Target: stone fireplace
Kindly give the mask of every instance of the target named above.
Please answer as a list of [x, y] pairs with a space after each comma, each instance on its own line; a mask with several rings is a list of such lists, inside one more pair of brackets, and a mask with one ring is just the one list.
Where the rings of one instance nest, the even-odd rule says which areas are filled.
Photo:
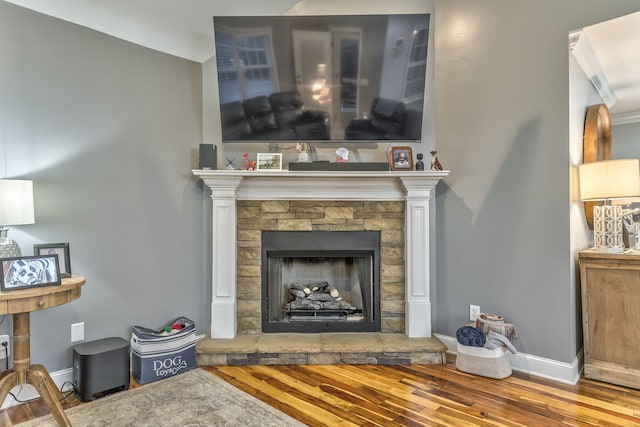
[[[432, 219], [430, 213], [435, 186], [439, 180], [448, 175], [448, 171], [363, 172], [251, 171], [199, 170], [192, 172], [201, 178], [212, 190], [212, 279], [211, 338], [234, 338], [238, 333], [244, 335], [261, 334], [263, 316], [269, 316], [267, 307], [262, 300], [263, 285], [262, 236], [264, 232], [347, 232], [360, 231], [377, 233], [380, 237], [379, 310], [368, 313], [378, 317], [380, 332], [401, 333], [414, 338], [431, 336], [430, 274]], [[349, 264], [362, 262], [352, 260], [354, 254], [342, 254], [335, 262]], [[316, 253], [312, 258], [321, 259], [323, 254]], [[280, 258], [290, 258], [285, 250]], [[374, 294], [364, 293], [365, 301]]]
[[[237, 270], [238, 334], [252, 334], [264, 332], [282, 332], [289, 329], [281, 325], [265, 331], [265, 316], [270, 315], [265, 303], [266, 270], [265, 252], [274, 250], [281, 254], [292, 255], [286, 248], [302, 250], [304, 254], [325, 257], [329, 251], [338, 256], [336, 261], [348, 255], [361, 257], [362, 252], [370, 252], [372, 276], [375, 281], [369, 295], [375, 296], [375, 306], [366, 314], [373, 317], [368, 325], [332, 326], [321, 331], [319, 327], [301, 328], [307, 332], [348, 331], [376, 331], [392, 333], [404, 333], [405, 289], [404, 233], [405, 201], [310, 201], [306, 200], [260, 201], [238, 200], [237, 205], [238, 230], [237, 239], [238, 266]], [[275, 245], [264, 245], [264, 234], [281, 237]], [[326, 280], [329, 278], [315, 275], [300, 280]], [[357, 242], [355, 236], [361, 233], [369, 237], [362, 242]], [[300, 237], [299, 241], [287, 241], [290, 236]], [[373, 242], [371, 235], [377, 236]]]

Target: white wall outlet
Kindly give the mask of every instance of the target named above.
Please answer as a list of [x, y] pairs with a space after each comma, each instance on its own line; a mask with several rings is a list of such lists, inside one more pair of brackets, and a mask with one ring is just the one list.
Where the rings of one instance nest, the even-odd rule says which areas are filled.
[[469, 308], [469, 319], [472, 321], [476, 321], [476, 320], [480, 313], [480, 306], [474, 305], [470, 305]]
[[71, 342], [75, 342], [84, 340], [85, 339], [84, 330], [84, 322], [79, 323], [71, 324]]
[[3, 348], [4, 347], [4, 343], [6, 343], [6, 356], [4, 352], [5, 351], [0, 351], [0, 359], [8, 358], [10, 355], [11, 339], [9, 335], [0, 335], [0, 344]]

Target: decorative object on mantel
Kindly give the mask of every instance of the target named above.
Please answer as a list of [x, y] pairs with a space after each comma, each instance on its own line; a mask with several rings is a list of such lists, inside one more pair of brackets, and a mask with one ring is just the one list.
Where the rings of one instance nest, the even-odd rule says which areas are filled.
[[437, 151], [433, 150], [429, 153], [431, 153], [431, 161], [430, 170], [443, 170], [443, 168], [437, 157]]
[[411, 147], [405, 146], [399, 146], [397, 147], [393, 147], [390, 149], [390, 153], [389, 157], [391, 170], [413, 170], [413, 160], [412, 151]]
[[4, 226], [11, 225], [18, 225], [31, 224], [35, 223], [34, 212], [33, 181], [27, 180], [20, 180], [0, 179], [0, 258], [9, 257], [18, 257], [22, 255], [19, 245], [13, 240], [8, 237], [8, 229]]
[[580, 193], [581, 200], [586, 201], [604, 200], [604, 205], [593, 205], [594, 248], [596, 252], [609, 253], [619, 253], [624, 251], [623, 234], [623, 216], [629, 212], [623, 212], [622, 205], [612, 205], [610, 200], [629, 198], [640, 196], [640, 159], [622, 159], [614, 160], [596, 161], [579, 165]]
[[257, 170], [262, 171], [268, 170], [269, 171], [282, 171], [282, 153], [273, 153], [257, 153]]
[[226, 157], [225, 164], [226, 169], [231, 170], [235, 170], [235, 164], [234, 166], [235, 158], [231, 159]]
[[311, 162], [310, 153], [311, 155], [311, 148], [309, 143], [302, 143], [300, 142], [296, 144], [296, 149], [298, 153], [298, 157], [297, 161], [300, 162], [306, 163]]
[[256, 161], [253, 161], [249, 160], [249, 156], [247, 152], [243, 153], [243, 155], [245, 163], [245, 169], [248, 170], [256, 170]]
[[336, 149], [336, 162], [339, 163], [345, 163], [349, 161], [349, 150], [343, 147]]
[[418, 153], [417, 156], [417, 160], [415, 166], [415, 170], [418, 171], [424, 171], [423, 153]]

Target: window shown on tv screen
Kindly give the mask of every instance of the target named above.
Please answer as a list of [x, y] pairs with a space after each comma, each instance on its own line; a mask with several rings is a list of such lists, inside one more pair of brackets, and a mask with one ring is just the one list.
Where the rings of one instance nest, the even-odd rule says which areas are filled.
[[218, 91], [220, 106], [220, 126], [224, 142], [303, 141], [308, 142], [388, 141], [419, 142], [421, 138], [427, 71], [430, 14], [395, 14], [391, 15], [262, 16], [213, 17], [214, 25]]

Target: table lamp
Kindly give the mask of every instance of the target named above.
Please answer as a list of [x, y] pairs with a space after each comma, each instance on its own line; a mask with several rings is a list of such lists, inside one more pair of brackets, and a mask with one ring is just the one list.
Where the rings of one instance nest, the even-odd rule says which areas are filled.
[[594, 248], [596, 252], [609, 253], [619, 253], [624, 251], [623, 234], [623, 214], [622, 205], [611, 205], [611, 200], [636, 197], [640, 195], [640, 159], [621, 159], [590, 162], [579, 165], [580, 195], [582, 201], [604, 201], [604, 205], [595, 205], [593, 226], [594, 232]]
[[34, 215], [33, 182], [28, 180], [16, 180], [0, 179], [0, 258], [22, 256], [19, 245], [13, 240], [8, 237], [8, 229], [5, 225], [15, 225], [32, 224], [35, 222]]

